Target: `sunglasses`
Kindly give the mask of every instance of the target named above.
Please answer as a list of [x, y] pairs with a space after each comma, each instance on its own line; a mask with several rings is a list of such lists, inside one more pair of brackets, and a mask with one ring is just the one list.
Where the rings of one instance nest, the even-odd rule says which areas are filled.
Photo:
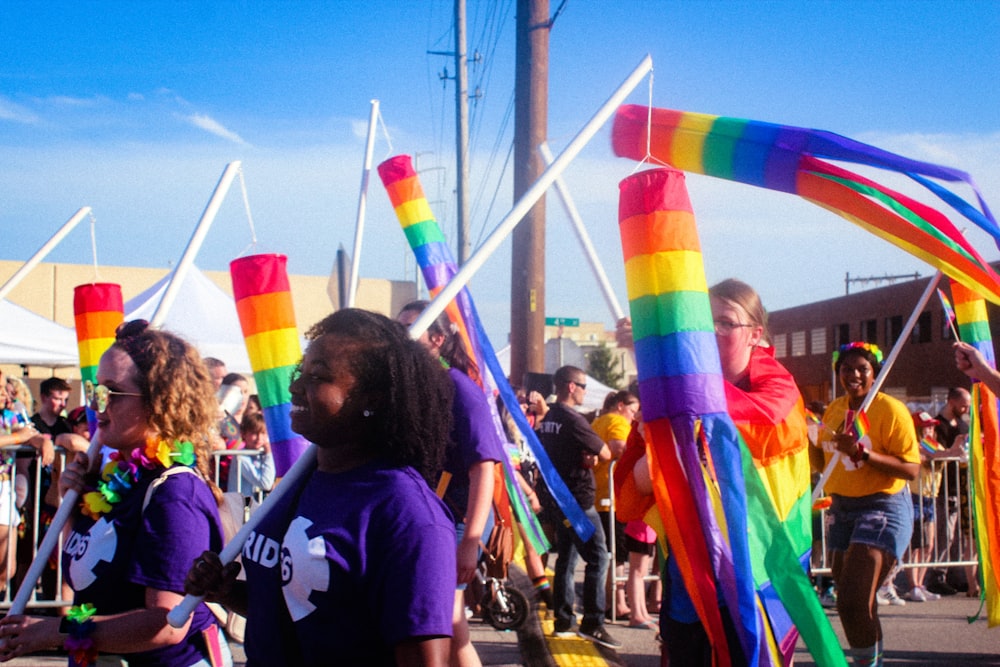
[[114, 396], [127, 396], [142, 397], [141, 393], [114, 391], [102, 384], [94, 385], [89, 379], [85, 384], [85, 394], [87, 403], [93, 407], [97, 413], [102, 414], [106, 411], [111, 397]]

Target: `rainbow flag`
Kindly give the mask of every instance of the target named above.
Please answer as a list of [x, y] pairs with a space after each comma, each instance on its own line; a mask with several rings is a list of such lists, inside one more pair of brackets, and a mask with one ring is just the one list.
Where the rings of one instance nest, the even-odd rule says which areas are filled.
[[[477, 380], [486, 395], [500, 442], [507, 440], [493, 397], [495, 389], [514, 420], [539, 464], [539, 469], [557, 503], [582, 539], [587, 540], [595, 530], [553, 467], [547, 454], [525, 418], [514, 393], [501, 369], [491, 343], [485, 333], [469, 291], [465, 287], [446, 308], [449, 319], [456, 327], [467, 352], [477, 365]], [[378, 171], [431, 294], [438, 294], [457, 272], [456, 263], [426, 199], [418, 177], [414, 170], [409, 156], [401, 155], [389, 159], [378, 165]], [[550, 546], [529, 503], [516, 479], [514, 463], [504, 447], [504, 485], [512, 508], [537, 554], [545, 553]], [[500, 512], [507, 511], [501, 503]]]
[[[121, 286], [113, 283], [91, 283], [74, 287], [74, 317], [77, 336], [82, 382], [97, 385], [97, 369], [101, 356], [115, 341], [116, 328], [124, 321], [124, 307]], [[86, 405], [88, 425], [92, 434], [96, 426], [96, 416], [90, 405]]]
[[943, 451], [944, 448], [938, 443], [934, 440], [923, 436], [920, 440], [920, 445], [923, 450], [930, 453], [934, 453], [938, 452]]
[[[969, 463], [972, 480], [972, 498], [973, 522], [979, 562], [979, 575], [986, 607], [989, 628], [1000, 625], [1000, 572], [997, 568], [1000, 561], [1000, 423], [997, 398], [982, 382], [973, 382], [970, 414]], [[961, 339], [977, 348], [992, 367], [996, 366], [985, 301], [976, 294], [953, 281], [951, 289]]]
[[949, 299], [942, 289], [938, 288], [936, 291], [942, 306], [943, 311], [947, 322], [949, 326], [952, 326], [956, 319], [956, 314]]
[[275, 462], [276, 474], [282, 476], [308, 446], [307, 441], [291, 430], [290, 419], [291, 398], [289, 388], [291, 376], [302, 355], [286, 268], [287, 258], [279, 254], [259, 254], [236, 259], [229, 264], [236, 307], [254, 375]]
[[852, 428], [855, 438], [860, 441], [870, 432], [870, 422], [866, 412], [862, 411], [859, 411], [854, 414], [852, 422]]
[[[1000, 230], [970, 176], [964, 172], [934, 164], [916, 161], [828, 132], [733, 118], [631, 105], [618, 109], [612, 135], [615, 154], [637, 160], [654, 159], [679, 169], [795, 194], [838, 214], [917, 257], [1000, 305], [1000, 278], [943, 213], [902, 194], [823, 160], [830, 159], [895, 171], [907, 175], [1000, 242]], [[977, 195], [978, 209], [929, 178], [969, 185]]]
[[[696, 225], [681, 171], [657, 168], [628, 177], [620, 185], [619, 218], [640, 388], [656, 502], [666, 537], [689, 596], [712, 642], [715, 664], [729, 664], [732, 651], [722, 629], [722, 613], [728, 614], [736, 627], [742, 652], [752, 664], [782, 664], [795, 639], [788, 640], [794, 622], [820, 665], [846, 665], [843, 654], [800, 560], [808, 557], [810, 501], [806, 463], [802, 485], [788, 496], [783, 515], [779, 516], [764, 481], [767, 471], [758, 471], [748, 446], [728, 411], [733, 410], [722, 377]], [[766, 422], [781, 425], [769, 431], [779, 437], [785, 428], [803, 436], [795, 460], [804, 464], [806, 418], [799, 398], [791, 405], [773, 407], [779, 418], [744, 415], [743, 425], [756, 443], [768, 436]]]

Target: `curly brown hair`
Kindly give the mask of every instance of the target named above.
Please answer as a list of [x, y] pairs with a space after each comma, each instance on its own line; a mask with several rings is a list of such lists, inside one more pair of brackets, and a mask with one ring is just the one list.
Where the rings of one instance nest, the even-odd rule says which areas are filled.
[[196, 349], [174, 333], [149, 328], [144, 320], [136, 320], [122, 324], [116, 333], [116, 342], [111, 346], [124, 352], [131, 358], [137, 369], [135, 379], [149, 414], [148, 426], [166, 441], [190, 441], [194, 447], [197, 468], [205, 478], [218, 502], [222, 501], [222, 492], [212, 481], [209, 463], [212, 438], [217, 426], [219, 408], [210, 374]]

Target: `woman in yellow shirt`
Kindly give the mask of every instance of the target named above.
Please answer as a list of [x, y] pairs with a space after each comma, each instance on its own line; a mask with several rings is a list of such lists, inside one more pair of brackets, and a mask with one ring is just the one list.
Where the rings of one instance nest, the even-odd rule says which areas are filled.
[[828, 427], [819, 447], [809, 448], [814, 467], [822, 468], [837, 451], [842, 455], [824, 488], [832, 497], [832, 523], [828, 536], [828, 547], [833, 553], [832, 572], [838, 591], [837, 609], [856, 665], [882, 665], [882, 633], [875, 594], [881, 583], [906, 550], [913, 530], [913, 509], [907, 481], [916, 479], [920, 464], [919, 447], [911, 415], [903, 403], [880, 392], [866, 409], [870, 429], [859, 441], [852, 426], [854, 415], [866, 398], [881, 367], [882, 353], [873, 343], [855, 342], [841, 346], [834, 356], [834, 367], [845, 393], [830, 404], [823, 416], [823, 423]]

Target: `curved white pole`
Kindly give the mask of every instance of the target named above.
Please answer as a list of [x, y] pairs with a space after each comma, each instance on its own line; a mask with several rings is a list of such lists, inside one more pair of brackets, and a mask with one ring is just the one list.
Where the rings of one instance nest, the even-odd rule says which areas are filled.
[[[932, 295], [942, 275], [942, 271], [938, 271], [930, 280], [899, 336], [890, 353], [883, 364], [880, 372], [874, 381], [857, 412], [865, 412], [884, 383], [889, 371], [894, 364], [918, 319]], [[824, 495], [824, 486], [838, 463], [842, 457], [840, 452], [836, 450], [824, 469], [814, 489], [811, 502], [815, 502]]]
[[171, 278], [149, 324], [156, 329], [161, 327], [179, 291], [188, 270], [199, 250], [235, 177], [240, 170], [241, 161], [234, 161], [227, 165], [191, 237], [178, 265], [172, 273]]
[[379, 101], [374, 98], [371, 102], [371, 108], [362, 177], [359, 195], [355, 234], [347, 300], [347, 307], [354, 307], [359, 279], [359, 268], [367, 201], [367, 193], [373, 158], [373, 153], [379, 106]]
[[[588, 233], [565, 184], [560, 176], [554, 180], [554, 186], [560, 197], [564, 208], [572, 223], [574, 230], [601, 290], [607, 304], [616, 323], [626, 316], [611, 286], [606, 273], [594, 248]], [[547, 143], [543, 141], [539, 146], [539, 150], [547, 166], [552, 164], [553, 157]]]
[[[315, 445], [310, 445], [295, 462], [261, 504], [249, 517], [244, 525], [219, 553], [219, 559], [224, 566], [239, 556], [248, 537], [266, 515], [284, 496], [298, 488], [300, 482], [315, 464], [317, 449]], [[186, 595], [184, 599], [167, 614], [167, 621], [173, 627], [182, 628], [203, 598], [202, 596]]]
[[440, 314], [511, 232], [600, 128], [652, 68], [652, 57], [647, 55], [554, 161], [531, 187], [515, 204], [513, 208], [467, 262], [421, 313], [409, 328], [410, 336], [417, 339]]
[[49, 240], [6, 281], [0, 289], [0, 300], [4, 299], [35, 266], [45, 258], [58, 243], [86, 216], [91, 213], [91, 207], [83, 206], [74, 215], [55, 232]]

